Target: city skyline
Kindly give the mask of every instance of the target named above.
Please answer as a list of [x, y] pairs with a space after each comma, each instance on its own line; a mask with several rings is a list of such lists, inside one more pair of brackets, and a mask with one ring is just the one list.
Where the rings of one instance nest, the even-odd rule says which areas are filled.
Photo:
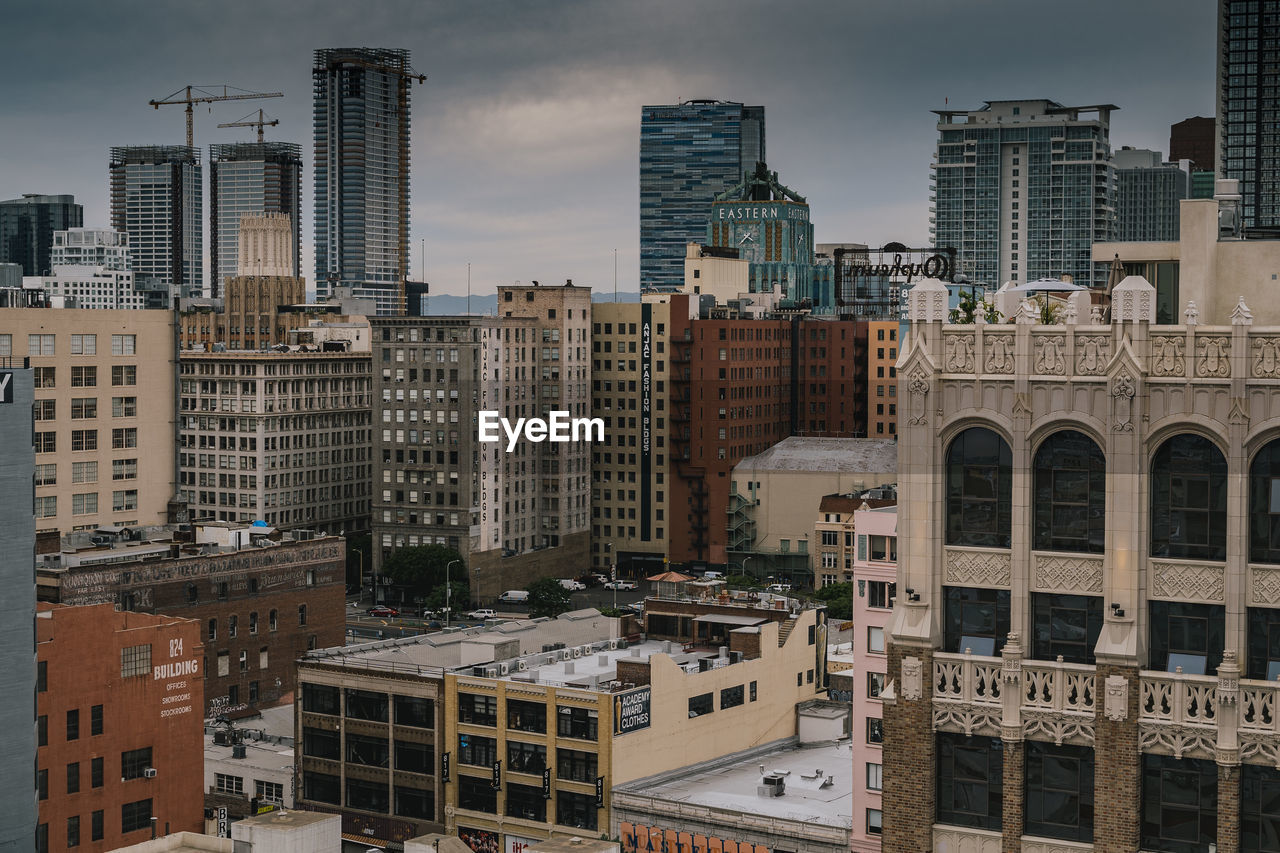
[[[338, 43], [408, 48], [428, 80], [413, 95], [410, 259], [416, 279], [425, 236], [428, 277], [436, 293], [465, 293], [468, 261], [475, 294], [518, 280], [571, 278], [601, 291], [612, 288], [616, 247], [619, 290], [635, 291], [638, 280], [638, 145], [642, 105], [708, 97], [763, 104], [770, 114], [770, 164], [809, 197], [819, 242], [919, 242], [928, 234], [928, 165], [935, 139], [932, 109], [976, 109], [987, 99], [1046, 97], [1065, 103], [1115, 102], [1112, 143], [1167, 151], [1169, 124], [1214, 111], [1213, 5], [1185, 2], [1157, 17], [1132, 8], [1095, 5], [1109, 24], [1099, 33], [1095, 14], [1054, 17], [1010, 3], [960, 11], [940, 2], [853, 10], [832, 4], [802, 3], [783, 19], [773, 20], [764, 4], [701, 5], [693, 18], [662, 2], [629, 6], [585, 2], [536, 7], [385, 3], [359, 12], [326, 3], [183, 10], [177, 17], [113, 15], [85, 6], [83, 15], [55, 15], [31, 5], [10, 10], [9, 23], [25, 36], [1, 59], [3, 89], [11, 118], [0, 131], [0, 144], [9, 155], [0, 166], [0, 195], [71, 193], [84, 205], [86, 226], [108, 225], [106, 163], [109, 145], [181, 143], [181, 110], [146, 105], [192, 80], [286, 94], [262, 105], [281, 125], [268, 129], [267, 140], [297, 143], [304, 149], [304, 212], [312, 206], [311, 51]], [[94, 68], [28, 73], [39, 52], [111, 36], [120, 49]], [[250, 140], [252, 131], [217, 130], [216, 123], [239, 119], [247, 107], [219, 103], [196, 112], [196, 142], [207, 159], [208, 144]], [[999, 44], [998, 55], [978, 60], [954, 58], [965, 44]], [[304, 214], [302, 269], [314, 270], [313, 225]], [[1074, 48], [1048, 62], [1039, 36], [1052, 27], [1055, 44]], [[1145, 38], [1121, 45], [1113, 33], [1141, 29]]]

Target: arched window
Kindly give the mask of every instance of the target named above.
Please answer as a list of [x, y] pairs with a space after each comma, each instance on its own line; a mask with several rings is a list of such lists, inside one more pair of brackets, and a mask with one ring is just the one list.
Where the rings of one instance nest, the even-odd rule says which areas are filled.
[[975, 427], [963, 431], [952, 441], [947, 454], [946, 510], [947, 514], [946, 543], [950, 545], [1007, 548], [1011, 547], [1011, 487], [1012, 473], [1011, 452], [1007, 444], [998, 434], [987, 428]]
[[1255, 456], [1250, 469], [1249, 494], [1249, 527], [1250, 547], [1249, 558], [1251, 562], [1280, 564], [1280, 439], [1268, 444]]
[[1152, 464], [1151, 489], [1151, 556], [1212, 560], [1225, 560], [1226, 546], [1227, 464], [1222, 454], [1209, 439], [1190, 434], [1180, 434], [1165, 441], [1156, 452]]
[[1033, 549], [1044, 550], [1102, 553], [1104, 549], [1105, 507], [1105, 460], [1102, 451], [1089, 437], [1078, 431], [1067, 430], [1051, 434], [1041, 445], [1034, 458]]

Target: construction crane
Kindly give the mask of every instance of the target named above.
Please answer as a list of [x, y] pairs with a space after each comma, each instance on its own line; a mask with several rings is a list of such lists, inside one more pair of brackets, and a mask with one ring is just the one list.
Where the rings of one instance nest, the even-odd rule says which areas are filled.
[[[193, 120], [193, 105], [199, 103], [210, 103], [222, 101], [283, 97], [283, 93], [276, 92], [264, 93], [251, 92], [227, 86], [215, 87], [201, 87], [189, 85], [161, 100], [151, 100], [147, 102], [156, 109], [165, 105], [186, 104], [186, 142], [188, 147], [194, 147]], [[220, 95], [217, 89], [221, 89]]]
[[264, 126], [277, 126], [279, 123], [279, 119], [265, 120], [264, 111], [260, 108], [257, 112], [258, 116], [257, 120], [252, 119], [252, 113], [235, 122], [218, 124], [217, 128], [250, 127], [257, 127], [257, 141], [260, 143], [264, 142]]

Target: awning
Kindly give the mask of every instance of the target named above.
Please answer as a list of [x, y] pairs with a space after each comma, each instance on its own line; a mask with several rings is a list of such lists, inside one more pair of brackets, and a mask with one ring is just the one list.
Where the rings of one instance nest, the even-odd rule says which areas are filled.
[[365, 845], [369, 847], [378, 847], [385, 848], [389, 846], [391, 842], [360, 834], [345, 833], [341, 833], [341, 839]]
[[770, 620], [761, 617], [729, 614], [704, 614], [693, 619], [694, 622], [699, 622], [741, 626], [752, 626], [759, 625]]

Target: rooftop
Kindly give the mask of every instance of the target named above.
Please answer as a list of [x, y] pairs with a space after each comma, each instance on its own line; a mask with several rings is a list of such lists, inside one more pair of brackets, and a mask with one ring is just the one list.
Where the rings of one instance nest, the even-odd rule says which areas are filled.
[[167, 835], [118, 849], [119, 853], [233, 853], [233, 840], [231, 839], [190, 832], [181, 832]]
[[897, 471], [898, 443], [890, 439], [789, 437], [761, 453], [743, 459], [734, 467], [745, 469], [787, 471], [821, 471], [833, 473], [881, 473]]
[[[632, 782], [614, 789], [616, 794], [623, 793], [640, 795], [659, 801], [709, 807], [719, 812], [733, 812], [777, 820], [786, 820], [815, 825], [848, 829], [852, 828], [853, 785], [851, 742], [846, 741], [801, 747], [792, 741], [782, 746], [737, 753], [707, 764]], [[757, 792], [766, 775], [782, 777], [785, 792], [780, 796], [763, 796]]]

